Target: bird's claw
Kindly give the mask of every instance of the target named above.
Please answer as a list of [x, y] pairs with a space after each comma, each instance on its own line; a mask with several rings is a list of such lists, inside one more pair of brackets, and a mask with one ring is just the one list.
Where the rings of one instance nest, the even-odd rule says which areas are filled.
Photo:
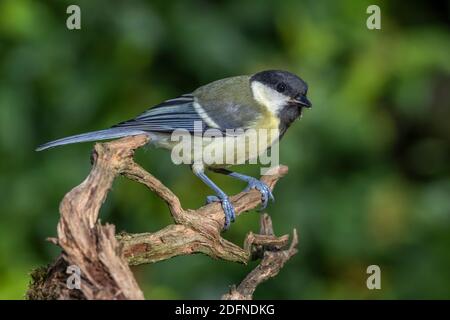
[[235, 220], [235, 211], [233, 206], [228, 198], [225, 198], [221, 200], [222, 207], [224, 211], [225, 215], [225, 221], [224, 228], [225, 230], [229, 228], [230, 222], [234, 222]]
[[206, 201], [209, 204], [215, 202], [221, 202], [221, 204], [225, 214], [225, 219], [224, 230], [228, 229], [230, 225], [230, 222], [234, 222], [235, 220], [235, 211], [228, 197], [222, 198], [222, 199], [216, 196], [212, 195], [211, 196], [207, 196]]
[[248, 184], [247, 188], [243, 191], [248, 191], [251, 189], [255, 189], [259, 191], [260, 191], [262, 198], [262, 202], [261, 206], [260, 211], [265, 209], [267, 206], [269, 198], [273, 201], [274, 201], [274, 197], [270, 188], [263, 182], [257, 179], [252, 179]]
[[213, 195], [209, 195], [211, 196], [207, 196], [206, 199], [206, 203], [209, 204], [215, 202], [220, 202], [220, 200], [217, 196]]

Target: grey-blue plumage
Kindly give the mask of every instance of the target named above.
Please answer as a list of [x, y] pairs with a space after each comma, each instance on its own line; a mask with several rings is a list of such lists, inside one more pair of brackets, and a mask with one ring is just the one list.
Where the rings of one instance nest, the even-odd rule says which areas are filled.
[[121, 128], [112, 128], [108, 129], [91, 132], [76, 135], [63, 138], [56, 140], [43, 144], [36, 148], [36, 151], [40, 151], [58, 146], [83, 142], [96, 141], [111, 139], [119, 138], [127, 136], [142, 134], [146, 132], [139, 130], [133, 130]]
[[[196, 90], [191, 94], [185, 94], [173, 99], [167, 100], [147, 110], [135, 118], [119, 123], [108, 129], [71, 136], [46, 143], [40, 146], [35, 150], [40, 151], [58, 146], [76, 143], [112, 139], [145, 133], [165, 133], [169, 134], [178, 129], [184, 129], [191, 133], [199, 129], [203, 132], [211, 127], [225, 132], [226, 129], [249, 128], [259, 117], [259, 107], [251, 98], [251, 93], [249, 85], [249, 76], [240, 76], [220, 80], [201, 87]], [[216, 95], [225, 95], [227, 99], [223, 102]], [[242, 94], [237, 96], [232, 94], [237, 90]]]
[[76, 143], [113, 139], [132, 135], [158, 133], [170, 133], [177, 129], [184, 129], [190, 132], [194, 132], [194, 125], [196, 121], [200, 124], [202, 129], [205, 130], [207, 126], [202, 119], [193, 106], [194, 98], [190, 95], [184, 95], [179, 98], [168, 100], [150, 109], [133, 119], [122, 122], [108, 129], [90, 132], [67, 137], [46, 143], [38, 147], [36, 150], [40, 151], [58, 146]]

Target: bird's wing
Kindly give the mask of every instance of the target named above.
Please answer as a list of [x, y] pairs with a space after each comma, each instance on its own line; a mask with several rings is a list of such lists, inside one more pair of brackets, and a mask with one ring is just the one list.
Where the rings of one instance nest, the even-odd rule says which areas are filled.
[[173, 99], [167, 100], [162, 103], [151, 108], [135, 118], [115, 125], [113, 128], [124, 128], [147, 131], [148, 132], [163, 132], [170, 133], [177, 129], [184, 129], [192, 133], [201, 128], [202, 131], [212, 128], [225, 132], [226, 129], [236, 129], [240, 128], [245, 129], [250, 126], [250, 122], [244, 121], [246, 117], [240, 119], [235, 108], [243, 108], [231, 102], [225, 105], [219, 105], [213, 101], [207, 101], [201, 102], [192, 94], [186, 94]]
[[149, 109], [135, 118], [127, 121], [122, 122], [112, 127], [115, 128], [126, 128], [146, 131], [151, 132], [172, 132], [177, 129], [184, 129], [190, 132], [194, 132], [194, 124], [200, 125], [201, 130], [207, 130], [207, 125], [194, 108], [194, 97], [190, 94], [186, 94], [173, 99], [167, 100]]
[[249, 84], [250, 76], [238, 76], [236, 77], [228, 78], [215, 81], [199, 88], [193, 93], [198, 103], [197, 108], [199, 113], [204, 117], [206, 122], [212, 126], [223, 130], [230, 129], [245, 129], [252, 128], [264, 115], [264, 111], [255, 101]]

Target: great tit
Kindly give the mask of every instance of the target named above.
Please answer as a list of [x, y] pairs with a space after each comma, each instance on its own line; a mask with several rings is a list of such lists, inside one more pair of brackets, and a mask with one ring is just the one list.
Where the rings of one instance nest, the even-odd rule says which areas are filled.
[[[175, 146], [170, 136], [177, 130], [183, 130], [193, 136], [199, 123], [202, 131], [213, 129], [225, 132], [231, 129], [264, 129], [269, 130], [273, 129], [277, 132], [275, 137], [269, 137], [268, 148], [275, 141], [281, 138], [292, 123], [301, 116], [303, 108], [308, 108], [312, 106], [307, 97], [308, 85], [299, 77], [289, 72], [276, 70], [267, 70], [251, 75], [238, 76], [218, 80], [198, 88], [190, 94], [184, 94], [176, 98], [167, 100], [147, 110], [133, 119], [119, 123], [108, 129], [71, 136], [43, 144], [35, 150], [40, 151], [57, 146], [75, 143], [111, 139], [141, 134], [149, 134], [151, 143], [158, 147], [171, 149]], [[273, 200], [273, 196], [269, 187], [256, 178], [230, 171], [226, 167], [231, 163], [223, 164], [212, 164], [193, 159], [191, 165], [193, 173], [197, 176], [215, 192], [216, 196], [207, 196], [207, 202], [220, 201], [225, 214], [225, 230], [235, 218], [235, 211], [229, 200], [228, 196], [205, 174], [205, 169], [230, 176], [248, 183], [247, 189], [255, 188], [261, 192], [262, 198], [262, 209], [266, 208], [269, 198]], [[226, 136], [226, 139], [239, 139], [239, 134]], [[248, 160], [250, 154], [244, 153], [244, 160]]]

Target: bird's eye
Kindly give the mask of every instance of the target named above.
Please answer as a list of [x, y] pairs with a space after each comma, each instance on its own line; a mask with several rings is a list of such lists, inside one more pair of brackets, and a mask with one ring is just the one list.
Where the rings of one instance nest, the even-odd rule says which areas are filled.
[[286, 89], [286, 84], [284, 83], [279, 83], [277, 86], [276, 90], [281, 93], [285, 91]]

